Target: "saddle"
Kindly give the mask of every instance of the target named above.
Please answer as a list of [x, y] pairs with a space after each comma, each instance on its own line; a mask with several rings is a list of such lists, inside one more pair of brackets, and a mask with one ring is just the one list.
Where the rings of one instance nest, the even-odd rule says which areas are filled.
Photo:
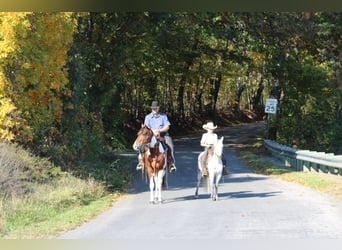
[[165, 140], [165, 138], [161, 136], [160, 135], [160, 134], [156, 136], [156, 139], [161, 142], [164, 142]]
[[167, 166], [169, 167], [174, 163], [173, 160], [171, 153], [171, 149], [169, 145], [166, 142], [165, 138], [160, 136], [158, 136], [157, 139], [161, 144], [163, 147], [166, 154], [166, 156]]

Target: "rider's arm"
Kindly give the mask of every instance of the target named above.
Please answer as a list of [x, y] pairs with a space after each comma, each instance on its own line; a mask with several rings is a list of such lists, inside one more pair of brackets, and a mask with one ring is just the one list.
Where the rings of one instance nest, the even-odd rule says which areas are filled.
[[169, 125], [166, 125], [164, 126], [160, 129], [159, 130], [160, 133], [167, 132], [169, 129]]
[[201, 140], [200, 145], [203, 147], [208, 147], [209, 145], [207, 142], [207, 134], [203, 134]]
[[207, 148], [211, 147], [216, 143], [217, 139], [217, 134], [206, 133], [202, 135], [201, 144], [202, 147], [206, 147]]
[[170, 123], [166, 114], [162, 113], [159, 114], [161, 115], [163, 120], [161, 126], [163, 127], [153, 130], [153, 132], [155, 135], [156, 136], [160, 135], [160, 133], [164, 133], [168, 132], [168, 131], [170, 127]]
[[169, 129], [169, 125], [166, 125], [164, 126], [160, 129], [158, 129], [152, 130], [155, 136], [159, 136], [161, 132], [162, 133], [167, 132]]

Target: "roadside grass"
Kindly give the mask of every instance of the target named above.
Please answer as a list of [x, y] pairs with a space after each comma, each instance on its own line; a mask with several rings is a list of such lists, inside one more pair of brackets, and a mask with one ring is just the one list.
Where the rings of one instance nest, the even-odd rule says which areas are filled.
[[[115, 201], [120, 198], [121, 193], [125, 192], [131, 180], [131, 172], [130, 165], [133, 160], [129, 157], [116, 157], [115, 161], [106, 162], [88, 163], [86, 167], [94, 169], [87, 177], [72, 174], [67, 172], [63, 172], [56, 167], [49, 167], [59, 173], [49, 179], [44, 180], [44, 182], [36, 182], [26, 178], [18, 179], [24, 172], [20, 171], [11, 177], [11, 183], [17, 184], [11, 189], [11, 193], [0, 190], [0, 239], [43, 239], [54, 238], [61, 234], [70, 230], [95, 217], [112, 206]], [[26, 157], [29, 161], [40, 162], [40, 159], [30, 157]], [[25, 181], [29, 184], [21, 185], [16, 185]], [[0, 171], [7, 173], [8, 166], [6, 171], [0, 167]], [[46, 158], [42, 162], [47, 165]], [[2, 160], [6, 157], [0, 154]]]
[[94, 217], [105, 210], [111, 207], [114, 201], [120, 197], [120, 192], [108, 193], [102, 184], [96, 183], [93, 179], [85, 180], [78, 179], [70, 175], [66, 175], [54, 185], [47, 184], [36, 188], [36, 191], [32, 194], [20, 199], [14, 199], [1, 203], [0, 222], [0, 237], [4, 239], [44, 239], [59, 235], [69, 230]]
[[261, 174], [291, 182], [331, 195], [339, 199], [342, 199], [342, 176], [334, 176], [330, 174], [321, 174], [313, 172], [303, 172], [295, 171], [291, 169], [286, 167], [278, 162], [273, 160], [271, 155], [263, 146], [263, 139], [259, 137], [247, 143], [245, 147], [239, 149], [238, 154], [239, 158], [242, 162], [256, 173]]
[[[13, 215], [9, 223], [12, 228], [5, 235], [2, 239], [45, 239], [52, 238], [70, 230], [95, 217], [112, 206], [114, 200], [118, 198], [118, 194], [109, 194], [97, 200], [91, 202], [87, 205], [80, 205], [62, 209], [56, 209], [43, 207], [37, 208], [37, 205], [31, 205], [31, 208], [27, 208], [31, 211], [17, 211], [17, 213]], [[21, 217], [18, 213], [26, 213]]]

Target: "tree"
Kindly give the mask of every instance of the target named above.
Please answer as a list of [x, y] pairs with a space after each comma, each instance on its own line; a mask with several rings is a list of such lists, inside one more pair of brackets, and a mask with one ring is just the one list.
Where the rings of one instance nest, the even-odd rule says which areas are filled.
[[69, 13], [8, 13], [2, 15], [2, 24], [8, 26], [3, 28], [10, 30], [11, 36], [4, 37], [4, 42], [11, 44], [11, 50], [7, 52], [2, 62], [2, 67], [6, 81], [6, 94], [16, 108], [15, 113], [15, 121], [19, 124], [11, 130], [15, 136], [15, 141], [27, 145], [32, 142], [36, 147], [37, 151], [45, 154], [58, 138], [58, 127], [61, 122], [63, 104], [62, 97], [69, 94], [67, 87], [68, 79], [64, 66], [66, 62], [69, 45], [72, 41], [73, 24]]

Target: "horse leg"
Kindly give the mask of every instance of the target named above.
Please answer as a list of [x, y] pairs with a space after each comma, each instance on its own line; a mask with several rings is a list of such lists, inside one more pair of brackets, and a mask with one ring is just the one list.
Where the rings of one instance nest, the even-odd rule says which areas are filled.
[[197, 171], [197, 184], [195, 194], [195, 198], [198, 198], [198, 192], [202, 177], [202, 174], [199, 168]]
[[203, 154], [205, 153], [201, 152], [198, 157], [198, 161], [197, 176], [197, 182], [195, 194], [195, 198], [198, 198], [198, 192], [202, 177], [202, 166], [203, 166], [202, 162]]
[[164, 174], [164, 170], [160, 170], [157, 175], [156, 192], [156, 197], [158, 202], [161, 203], [162, 203], [162, 187]]
[[214, 182], [215, 178], [215, 174], [211, 171], [209, 171], [209, 186], [210, 192], [210, 196], [214, 201], [215, 189], [215, 184]]
[[215, 182], [214, 189], [214, 194], [213, 199], [214, 201], [218, 200], [218, 192], [217, 194], [218, 190], [218, 187], [216, 183]]
[[158, 202], [159, 200], [160, 192], [160, 188], [162, 187], [160, 187], [159, 172], [158, 172], [155, 177], [155, 202]]
[[217, 172], [216, 176], [215, 187], [215, 191], [214, 200], [218, 200], [218, 187], [220, 180], [222, 176], [222, 168], [221, 170]]
[[217, 199], [217, 178], [218, 180], [217, 175], [217, 173], [215, 173], [215, 177], [213, 178], [212, 185], [212, 196], [211, 196], [213, 201], [216, 201]]
[[154, 203], [154, 191], [155, 187], [154, 174], [150, 177], [150, 181], [149, 179], [150, 183], [149, 182], [150, 186], [150, 201], [148, 202], [153, 203]]

